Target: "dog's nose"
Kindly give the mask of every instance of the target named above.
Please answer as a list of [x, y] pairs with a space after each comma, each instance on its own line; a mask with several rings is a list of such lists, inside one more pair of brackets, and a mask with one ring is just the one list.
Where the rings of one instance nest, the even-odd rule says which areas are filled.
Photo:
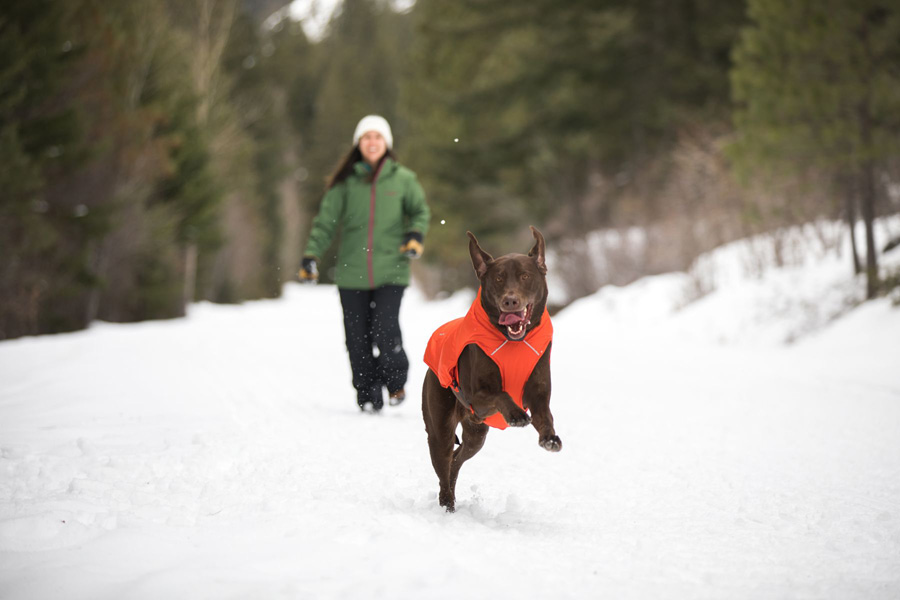
[[511, 295], [507, 295], [503, 297], [501, 303], [502, 309], [506, 312], [514, 312], [520, 310], [520, 301], [518, 297]]

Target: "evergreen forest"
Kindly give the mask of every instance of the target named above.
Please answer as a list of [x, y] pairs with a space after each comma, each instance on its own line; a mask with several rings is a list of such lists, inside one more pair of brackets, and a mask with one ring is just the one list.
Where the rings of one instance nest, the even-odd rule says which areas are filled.
[[[392, 123], [397, 158], [417, 173], [432, 210], [432, 224], [414, 274], [429, 296], [473, 285], [465, 231], [474, 231], [485, 249], [525, 252], [530, 246], [529, 224], [541, 228], [571, 299], [651, 274], [688, 269], [698, 255], [724, 243], [753, 235], [767, 235], [775, 261], [790, 260], [779, 233], [794, 225], [839, 220], [864, 227], [845, 229], [854, 242], [846, 267], [865, 278], [870, 299], [900, 282], [900, 274], [883, 274], [872, 232], [877, 217], [900, 212], [900, 3], [896, 0], [422, 0], [402, 5], [386, 0], [311, 1], [312, 9], [330, 13], [329, 24], [316, 33], [290, 14], [288, 0], [4, 0], [0, 5], [0, 339], [81, 329], [95, 320], [122, 322], [181, 317], [191, 301], [230, 303], [280, 296], [284, 283], [295, 281], [306, 236], [332, 170], [350, 148], [353, 128], [362, 115], [378, 113]], [[326, 256], [320, 268], [326, 283], [334, 266]]]

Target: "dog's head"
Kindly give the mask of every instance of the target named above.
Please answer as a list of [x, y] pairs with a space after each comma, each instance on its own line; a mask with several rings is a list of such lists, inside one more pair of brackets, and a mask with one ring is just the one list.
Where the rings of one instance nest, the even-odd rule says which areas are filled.
[[508, 254], [495, 259], [481, 248], [473, 234], [468, 232], [470, 253], [475, 271], [481, 283], [482, 293], [482, 305], [492, 322], [509, 340], [516, 341], [523, 339], [528, 331], [540, 324], [547, 298], [545, 251], [544, 238], [536, 228], [530, 227], [536, 242], [528, 254]]

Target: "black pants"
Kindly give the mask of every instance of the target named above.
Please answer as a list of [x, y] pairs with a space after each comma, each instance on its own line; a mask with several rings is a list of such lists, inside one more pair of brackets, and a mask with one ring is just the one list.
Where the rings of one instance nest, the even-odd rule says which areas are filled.
[[[404, 286], [388, 285], [371, 290], [339, 289], [344, 318], [346, 344], [353, 374], [352, 379], [354, 388], [358, 391], [384, 385], [390, 393], [401, 390], [407, 381], [409, 363], [402, 345], [402, 338], [399, 323], [399, 309], [404, 290]], [[378, 357], [374, 352], [374, 347], [378, 348]]]

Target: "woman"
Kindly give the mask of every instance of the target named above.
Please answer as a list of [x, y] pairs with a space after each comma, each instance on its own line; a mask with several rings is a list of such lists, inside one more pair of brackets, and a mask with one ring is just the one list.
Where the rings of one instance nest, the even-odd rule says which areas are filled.
[[398, 163], [392, 150], [393, 140], [389, 123], [378, 115], [369, 115], [360, 120], [353, 137], [353, 147], [328, 182], [328, 188], [312, 226], [299, 274], [301, 281], [315, 282], [318, 276], [316, 262], [329, 246], [338, 227], [343, 228], [337, 260], [336, 280], [343, 310], [346, 341], [358, 403], [361, 410], [378, 412], [383, 408], [382, 388], [386, 386], [391, 406], [404, 401], [409, 362], [403, 349], [399, 320], [399, 309], [403, 293], [410, 280], [409, 259], [421, 257], [424, 235], [428, 229], [430, 212], [415, 174]]

